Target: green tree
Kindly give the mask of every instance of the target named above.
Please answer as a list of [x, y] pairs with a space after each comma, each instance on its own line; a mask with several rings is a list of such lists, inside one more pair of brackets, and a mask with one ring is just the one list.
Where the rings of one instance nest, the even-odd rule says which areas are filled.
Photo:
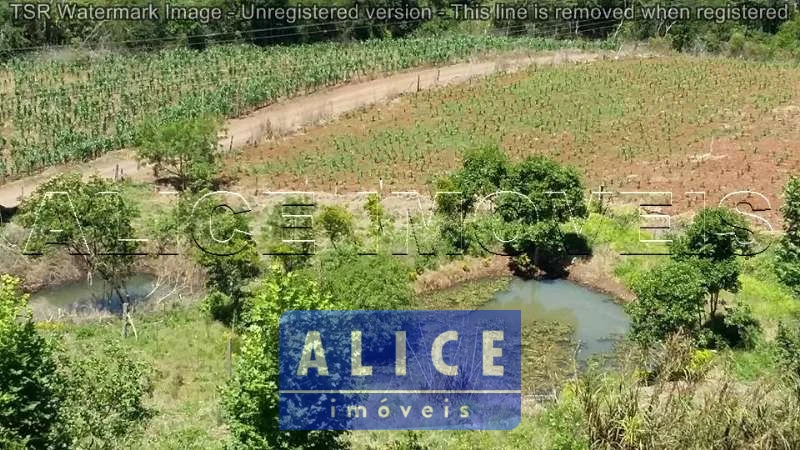
[[683, 234], [674, 238], [670, 246], [673, 259], [689, 263], [701, 277], [703, 284], [709, 296], [708, 300], [709, 320], [716, 316], [720, 303], [720, 291], [725, 290], [732, 292], [738, 291], [741, 266], [736, 257], [750, 247], [750, 233], [741, 215], [723, 207], [709, 207], [701, 210]]
[[382, 236], [384, 232], [385, 228], [388, 224], [388, 216], [381, 202], [381, 199], [379, 195], [373, 193], [368, 196], [364, 206], [370, 220], [371, 227], [369, 232], [374, 236]]
[[550, 273], [557, 273], [563, 270], [566, 260], [565, 234], [561, 231], [561, 225], [574, 218], [586, 217], [588, 212], [584, 199], [584, 189], [580, 176], [574, 168], [561, 165], [554, 161], [540, 156], [533, 156], [526, 159], [510, 168], [508, 175], [501, 184], [504, 194], [498, 195], [496, 211], [505, 222], [514, 225], [514, 233], [509, 233], [510, 237], [517, 233], [517, 238], [507, 245], [508, 250], [515, 255], [514, 262], [519, 268], [527, 271], [526, 266], [532, 266]]
[[209, 291], [205, 305], [214, 318], [230, 325], [234, 317], [239, 314], [245, 306], [242, 302], [245, 286], [260, 274], [262, 267], [260, 256], [251, 232], [250, 211], [246, 206], [229, 205], [226, 201], [234, 202], [238, 197], [224, 197], [208, 191], [195, 192], [183, 192], [169, 214], [165, 214], [156, 226], [157, 233], [161, 241], [178, 240], [178, 249], [185, 249], [206, 272], [206, 287]]
[[800, 389], [800, 329], [795, 323], [793, 327], [782, 322], [779, 322], [775, 339], [776, 357], [778, 364], [785, 369], [787, 373], [790, 377], [794, 377]]
[[509, 166], [508, 158], [498, 146], [483, 146], [465, 151], [462, 160], [462, 168], [451, 174], [437, 178], [436, 183], [437, 190], [440, 194], [435, 197], [435, 211], [440, 219], [440, 234], [454, 253], [462, 252], [471, 248], [481, 252], [481, 246], [464, 219], [469, 214], [474, 211], [479, 200], [498, 190], [502, 182], [508, 174]]
[[702, 323], [703, 307], [706, 290], [700, 277], [692, 266], [682, 262], [668, 261], [638, 276], [632, 283], [632, 289], [636, 296], [634, 301], [625, 306], [631, 318], [630, 338], [644, 346], [663, 340], [673, 333], [682, 332], [692, 337], [697, 337]]
[[[462, 168], [451, 175], [437, 179], [437, 190], [441, 192], [460, 192], [464, 196], [440, 195], [436, 197], [436, 211], [441, 219], [440, 232], [446, 242], [457, 249], [480, 248], [482, 252], [498, 252], [490, 245], [495, 236], [502, 237], [504, 254], [515, 255], [511, 262], [519, 272], [532, 274], [539, 269], [552, 274], [562, 271], [566, 262], [565, 236], [560, 226], [573, 218], [586, 217], [588, 213], [584, 200], [583, 184], [577, 170], [541, 156], [530, 157], [513, 165], [499, 147], [479, 147], [465, 153]], [[482, 218], [465, 225], [463, 217], [474, 211], [480, 198], [495, 204], [495, 213], [502, 221]]]
[[278, 419], [279, 404], [278, 385], [278, 329], [280, 316], [287, 310], [334, 309], [334, 304], [330, 298], [322, 293], [314, 280], [299, 272], [287, 272], [278, 264], [271, 266], [266, 276], [253, 287], [249, 297], [250, 309], [243, 319], [244, 332], [241, 339], [241, 348], [234, 377], [223, 390], [223, 404], [234, 443], [233, 448], [245, 449], [301, 448], [327, 450], [336, 447], [337, 432], [325, 431], [280, 431]]
[[462, 169], [454, 175], [456, 187], [464, 194], [467, 210], [471, 211], [478, 197], [482, 197], [498, 190], [509, 171], [509, 161], [505, 153], [498, 146], [483, 146], [465, 152], [462, 163]]
[[784, 234], [781, 238], [776, 250], [776, 273], [782, 282], [796, 291], [800, 293], [800, 177], [791, 177], [784, 189], [784, 203], [781, 210], [784, 220]]
[[471, 249], [479, 253], [484, 252], [480, 240], [465, 221], [465, 217], [474, 211], [479, 201], [488, 195], [498, 191], [509, 170], [509, 160], [505, 153], [496, 145], [478, 147], [464, 152], [461, 169], [449, 175], [440, 177], [436, 181], [437, 192], [443, 193], [435, 197], [437, 215], [441, 218], [440, 233], [446, 243], [450, 245], [454, 253]]
[[138, 158], [153, 165], [155, 175], [165, 172], [175, 179], [177, 186], [184, 190], [189, 189], [197, 191], [212, 186], [214, 178], [221, 168], [216, 154], [218, 138], [218, 124], [216, 119], [208, 117], [188, 119], [176, 120], [165, 123], [150, 121], [143, 124], [139, 134], [137, 150]]
[[120, 190], [121, 185], [96, 177], [84, 182], [78, 174], [58, 176], [39, 186], [32, 196], [22, 203], [18, 219], [21, 225], [31, 229], [31, 234], [25, 245], [25, 252], [35, 254], [43, 254], [58, 246], [65, 248], [75, 259], [90, 280], [98, 273], [119, 296], [123, 303], [130, 302], [125, 283], [132, 273], [139, 249], [139, 243], [132, 239], [136, 237], [132, 222], [139, 214], [137, 207]]
[[27, 296], [20, 291], [20, 280], [3, 274], [0, 278], [0, 443], [9, 448], [46, 449], [61, 446], [66, 442], [64, 434], [59, 432], [60, 410], [63, 400], [61, 393], [62, 380], [57, 369], [53, 346], [36, 329], [27, 306]]
[[354, 234], [353, 216], [348, 210], [338, 205], [332, 206], [325, 206], [319, 214], [317, 221], [319, 225], [325, 232], [333, 245], [336, 246], [337, 242], [341, 240], [354, 240]]

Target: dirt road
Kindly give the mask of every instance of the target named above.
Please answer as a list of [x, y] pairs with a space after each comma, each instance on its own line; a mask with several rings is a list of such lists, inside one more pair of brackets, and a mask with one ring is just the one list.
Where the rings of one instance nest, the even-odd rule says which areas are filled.
[[[549, 65], [567, 63], [589, 62], [606, 58], [620, 58], [615, 52], [597, 52], [562, 51], [554, 53], [544, 53], [533, 56], [508, 56], [480, 61], [455, 64], [436, 68], [418, 69], [376, 79], [322, 90], [312, 94], [293, 98], [273, 104], [240, 118], [229, 120], [226, 124], [224, 135], [220, 139], [220, 147], [226, 150], [257, 144], [266, 139], [293, 133], [304, 127], [332, 119], [344, 113], [375, 104], [386, 102], [400, 95], [466, 81], [500, 72], [513, 72], [532, 65]], [[152, 172], [149, 167], [138, 163], [130, 150], [112, 151], [94, 161], [52, 167], [39, 174], [5, 184], [0, 187], [0, 205], [7, 208], [17, 207], [21, 199], [33, 192], [41, 183], [60, 173], [79, 171], [85, 176], [97, 175], [108, 178], [121, 177], [143, 180], [152, 180]]]

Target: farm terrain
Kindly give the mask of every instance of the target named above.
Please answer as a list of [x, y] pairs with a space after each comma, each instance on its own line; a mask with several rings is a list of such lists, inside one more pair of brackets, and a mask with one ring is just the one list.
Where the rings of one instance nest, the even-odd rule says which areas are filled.
[[[767, 64], [726, 59], [676, 56], [641, 60], [599, 61], [586, 65], [538, 67], [511, 75], [497, 75], [488, 79], [405, 97], [387, 106], [358, 111], [330, 125], [247, 149], [228, 160], [243, 189], [278, 189], [299, 188], [331, 192], [342, 192], [375, 189], [382, 178], [385, 190], [430, 192], [433, 178], [458, 166], [463, 150], [494, 143], [518, 160], [530, 155], [544, 155], [579, 168], [589, 187], [596, 190], [603, 184], [606, 191], [635, 191], [672, 192], [675, 214], [702, 205], [702, 197], [684, 194], [691, 191], [705, 191], [707, 205], [717, 204], [727, 193], [749, 190], [759, 192], [768, 198], [773, 210], [764, 215], [776, 220], [782, 186], [790, 174], [800, 169], [800, 72], [793, 65]], [[766, 207], [762, 199], [753, 200], [754, 208]]]
[[[111, 58], [88, 73], [54, 61], [38, 80], [25, 64], [9, 69], [28, 78], [6, 78], [0, 89], [16, 93], [13, 104], [0, 111], [3, 132], [15, 138], [1, 145], [6, 185], [0, 187], [0, 203], [7, 207], [53, 175], [72, 172], [124, 179], [117, 184], [142, 212], [131, 223], [137, 233], [152, 233], [179, 209], [160, 194], [175, 187], [159, 181], [134, 155], [136, 125], [149, 119], [167, 121], [213, 111], [227, 120], [227, 134], [221, 133], [219, 156], [226, 190], [240, 193], [256, 207], [248, 219], [259, 237], [267, 234], [276, 210], [261, 195], [267, 191], [315, 191], [321, 208], [342, 205], [358, 240], [378, 239], [373, 215], [385, 218], [383, 209], [365, 203], [359, 192], [381, 190], [386, 215], [399, 217], [419, 204], [391, 198], [391, 191], [419, 191], [423, 209], [433, 210], [437, 180], [464, 167], [465, 156], [477, 148], [496, 148], [516, 164], [538, 154], [575, 169], [586, 191], [600, 189], [611, 194], [610, 202], [558, 227], [578, 226], [592, 250], [590, 256], [573, 259], [567, 268], [571, 279], [630, 304], [633, 285], [669, 257], [620, 254], [640, 247], [642, 211], [675, 215], [676, 230], [686, 230], [693, 213], [739, 190], [763, 193], [728, 198], [725, 205], [760, 210], [776, 232], [781, 228], [784, 184], [800, 172], [800, 69], [797, 64], [669, 54], [653, 57], [607, 52], [608, 45], [581, 45], [582, 49], [563, 51], [548, 41], [489, 41], [426, 42], [419, 54], [405, 44], [388, 43], [362, 49], [331, 45], [279, 49], [265, 59], [252, 61], [253, 48], [215, 49], [198, 60], [178, 50], [150, 59]], [[137, 260], [136, 270], [192, 274], [191, 290], [133, 311], [137, 336], [120, 338], [129, 323], [114, 314], [40, 320], [38, 325], [70, 358], [102, 354], [113, 343], [152, 368], [145, 404], [149, 414], [102, 448], [165, 449], [223, 449], [235, 437], [248, 412], [233, 420], [231, 386], [253, 372], [239, 371], [253, 347], [253, 332], [213, 316], [211, 275], [238, 275], [241, 266], [215, 271], [198, 267], [204, 260], [187, 255]], [[398, 306], [407, 309], [475, 309], [508, 284], [509, 258], [485, 255], [387, 258], [350, 262], [325, 273], [321, 259], [337, 252], [333, 236], [321, 240], [319, 260], [277, 273], [275, 259], [256, 257], [259, 276], [242, 277], [232, 291], [255, 304], [286, 287], [287, 298], [325, 286], [372, 299], [370, 293], [345, 291], [363, 279], [405, 301]], [[360, 449], [442, 448], [591, 448], [578, 423], [581, 386], [571, 371], [576, 343], [569, 325], [552, 320], [526, 329], [522, 424], [512, 432], [348, 432], [337, 437], [342, 446]], [[742, 417], [789, 402], [786, 391], [775, 389], [777, 398], [758, 396], [761, 377], [778, 377], [783, 369], [775, 359], [775, 339], [783, 322], [796, 324], [800, 311], [796, 293], [779, 281], [773, 269], [775, 254], [773, 248], [752, 258], [741, 258], [740, 286], [721, 293], [722, 303], [747, 305], [765, 333], [752, 347], [699, 350], [716, 364], [705, 379], [685, 383], [713, 393], [692, 398], [713, 410], [713, 397]], [[4, 244], [2, 251], [16, 258], [2, 269], [22, 278], [25, 287], [55, 284], [59, 267], [71, 264], [68, 254], [28, 259]], [[687, 438], [727, 432], [725, 421], [699, 409], [682, 416], [662, 404], [656, 413], [697, 422], [666, 427]], [[636, 207], [644, 192], [672, 192], [671, 206]], [[644, 415], [637, 411], [613, 432], [637, 439], [648, 426], [636, 427]], [[775, 428], [790, 435], [800, 423], [800, 414], [787, 416]], [[561, 397], [555, 405], [540, 401], [531, 394], [546, 390]], [[3, 229], [3, 238], [26, 231], [14, 221]], [[294, 291], [293, 284], [309, 274], [320, 277]], [[57, 86], [66, 81], [66, 89], [87, 90], [79, 100]], [[647, 247], [657, 253], [668, 249], [662, 242]], [[748, 221], [758, 231], [770, 231], [762, 222]], [[57, 91], [62, 95], [55, 104], [44, 99]], [[469, 59], [474, 60], [445, 68], [429, 68]], [[776, 233], [758, 233], [758, 239], [772, 240]], [[625, 383], [644, 383], [638, 372]], [[22, 118], [38, 124], [22, 131]], [[671, 380], [666, 385], [678, 391], [684, 386]], [[626, 356], [627, 341], [614, 357]], [[207, 74], [195, 70], [204, 64], [212, 68]]]

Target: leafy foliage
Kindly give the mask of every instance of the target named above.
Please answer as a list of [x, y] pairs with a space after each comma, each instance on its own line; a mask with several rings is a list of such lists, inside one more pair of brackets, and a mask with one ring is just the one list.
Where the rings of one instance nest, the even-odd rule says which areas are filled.
[[321, 292], [316, 282], [298, 272], [286, 272], [278, 265], [272, 265], [268, 274], [253, 287], [248, 300], [251, 306], [244, 320], [245, 331], [242, 336], [241, 350], [237, 362], [235, 376], [224, 389], [223, 402], [233, 439], [233, 448], [250, 449], [292, 448], [327, 449], [335, 448], [337, 433], [328, 431], [290, 432], [278, 430], [278, 323], [283, 312], [290, 310], [333, 309], [334, 304], [329, 297]]
[[[539, 269], [555, 275], [564, 269], [566, 255], [565, 236], [560, 226], [574, 218], [586, 217], [588, 213], [583, 196], [583, 186], [580, 177], [575, 169], [561, 165], [550, 159], [540, 156], [528, 157], [516, 164], [510, 163], [506, 155], [497, 147], [480, 147], [465, 153], [463, 167], [449, 176], [437, 179], [437, 188], [443, 192], [461, 192], [464, 196], [440, 195], [436, 200], [436, 211], [443, 219], [440, 231], [447, 242], [461, 249], [479, 246], [483, 251], [514, 256], [512, 262], [518, 273], [534, 275]], [[495, 205], [494, 216], [480, 218], [465, 226], [463, 216], [474, 211], [480, 198]], [[499, 238], [504, 249], [495, 249], [493, 244]]]
[[209, 216], [208, 229], [214, 231], [205, 236], [204, 243], [193, 249], [194, 258], [206, 271], [206, 287], [210, 291], [208, 304], [214, 318], [228, 324], [232, 323], [234, 316], [240, 315], [243, 307], [241, 303], [244, 296], [243, 289], [246, 284], [261, 273], [261, 261], [255, 243], [249, 233], [249, 224], [245, 215], [220, 212]]
[[463, 157], [462, 168], [453, 175], [456, 186], [463, 194], [467, 212], [471, 211], [474, 207], [476, 200], [498, 190], [509, 172], [509, 161], [505, 153], [498, 146], [484, 146], [466, 151]]
[[129, 356], [128, 352], [115, 341], [109, 341], [101, 348], [92, 349], [88, 356], [73, 358], [67, 361], [68, 369], [64, 371], [64, 403], [62, 411], [62, 419], [72, 441], [72, 447], [81, 448], [108, 449], [116, 447], [115, 443], [139, 430], [139, 426], [150, 416], [150, 412], [144, 405], [144, 399], [151, 391], [150, 371], [151, 367], [147, 364]]
[[749, 249], [751, 238], [747, 227], [741, 215], [727, 208], [717, 207], [701, 209], [685, 232], [672, 241], [670, 248], [673, 259], [686, 262], [692, 266], [701, 277], [704, 286], [709, 296], [709, 318], [713, 319], [719, 307], [719, 293], [723, 290], [734, 292], [738, 291], [741, 266], [736, 257]]
[[58, 372], [53, 346], [36, 329], [27, 308], [27, 296], [20, 293], [19, 280], [8, 275], [1, 275], [0, 280], [0, 443], [12, 448], [43, 449], [60, 446], [66, 443], [66, 437], [59, 431], [60, 411], [63, 401], [61, 394], [62, 379]]
[[211, 186], [220, 168], [216, 155], [217, 145], [217, 121], [211, 117], [178, 120], [165, 123], [153, 121], [146, 122], [142, 127], [137, 150], [139, 159], [152, 164], [157, 177], [163, 171], [176, 179], [176, 184], [182, 189], [200, 190]]
[[354, 237], [354, 227], [352, 214], [346, 209], [338, 205], [332, 206], [325, 206], [319, 214], [317, 220], [318, 225], [323, 229], [335, 247], [339, 240], [352, 240]]
[[321, 290], [338, 303], [346, 303], [348, 308], [369, 310], [400, 309], [408, 306], [413, 298], [409, 281], [413, 270], [398, 257], [382, 253], [375, 255], [360, 255], [351, 249], [341, 251], [327, 252], [321, 256]]
[[777, 360], [778, 364], [784, 368], [789, 376], [794, 378], [800, 384], [800, 329], [796, 324], [793, 326], [780, 321], [775, 339], [775, 344]]
[[25, 251], [31, 253], [51, 251], [55, 246], [62, 246], [75, 258], [90, 277], [97, 272], [124, 299], [125, 280], [132, 274], [136, 256], [139, 251], [139, 242], [130, 239], [136, 237], [132, 222], [139, 214], [139, 209], [120, 190], [120, 185], [95, 176], [85, 183], [78, 174], [57, 176], [39, 186], [32, 196], [25, 200], [20, 207], [19, 224], [31, 229], [31, 234], [25, 245]]
[[800, 177], [793, 177], [787, 183], [784, 189], [784, 203], [781, 210], [784, 220], [784, 235], [782, 236], [776, 251], [776, 272], [783, 283], [800, 293]]
[[313, 217], [315, 205], [311, 199], [303, 196], [289, 196], [280, 203], [272, 207], [267, 216], [266, 221], [261, 231], [263, 239], [267, 246], [265, 254], [280, 262], [286, 271], [291, 271], [306, 267], [310, 264], [311, 256], [316, 252], [316, 242], [311, 242], [315, 239], [313, 231]]
[[632, 320], [630, 335], [631, 339], [641, 344], [648, 345], [664, 340], [673, 333], [682, 332], [696, 338], [701, 325], [702, 310], [704, 303], [705, 291], [702, 280], [693, 267], [685, 263], [669, 261], [642, 274], [634, 280], [632, 287], [637, 299], [625, 306]]
[[389, 217], [384, 208], [381, 202], [381, 197], [377, 194], [373, 193], [368, 195], [364, 206], [370, 221], [370, 235], [378, 237], [383, 235], [385, 229], [389, 224]]

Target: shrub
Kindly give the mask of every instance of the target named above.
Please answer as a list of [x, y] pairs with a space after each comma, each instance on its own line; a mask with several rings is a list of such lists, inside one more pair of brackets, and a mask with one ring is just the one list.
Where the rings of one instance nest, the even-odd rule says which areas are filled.
[[315, 252], [315, 244], [311, 242], [301, 242], [289, 243], [284, 241], [299, 240], [314, 240], [312, 218], [314, 211], [314, 201], [306, 196], [290, 196], [282, 203], [272, 207], [266, 218], [266, 222], [261, 231], [266, 247], [265, 253], [281, 263], [285, 271], [293, 271], [310, 265], [310, 256]]
[[784, 368], [789, 375], [795, 378], [800, 382], [800, 330], [797, 326], [791, 327], [781, 321], [778, 326], [775, 342], [777, 361], [780, 366]]
[[680, 262], [668, 261], [640, 275], [633, 280], [632, 289], [636, 295], [636, 300], [625, 306], [632, 319], [630, 334], [631, 339], [643, 345], [649, 345], [662, 340], [675, 333], [683, 332], [692, 338], [697, 338], [701, 323], [700, 323], [705, 292], [701, 279], [691, 266]]
[[793, 177], [787, 183], [784, 189], [784, 203], [781, 210], [784, 220], [784, 233], [776, 250], [776, 272], [782, 282], [800, 293], [800, 177]]
[[376, 194], [369, 194], [364, 207], [367, 212], [371, 224], [370, 233], [374, 236], [379, 236], [383, 234], [384, 228], [388, 225], [387, 221], [388, 217], [384, 208], [380, 200], [380, 196]]
[[11, 448], [42, 449], [60, 446], [66, 442], [66, 437], [59, 431], [63, 379], [58, 371], [52, 344], [36, 330], [27, 307], [27, 296], [20, 293], [20, 280], [3, 274], [0, 278], [0, 442]]
[[686, 369], [687, 378], [694, 381], [702, 380], [711, 368], [711, 365], [714, 358], [714, 351], [707, 349], [697, 349], [692, 351], [690, 359]]
[[327, 450], [336, 448], [338, 431], [280, 431], [278, 419], [279, 404], [278, 385], [278, 336], [279, 318], [287, 310], [333, 309], [334, 305], [328, 296], [322, 294], [317, 285], [312, 279], [298, 272], [286, 272], [278, 265], [273, 265], [265, 277], [255, 285], [249, 295], [250, 310], [243, 320], [242, 344], [234, 376], [223, 390], [223, 405], [232, 437], [232, 448], [243, 449], [301, 448]]
[[350, 249], [344, 252], [337, 251], [327, 252], [321, 256], [321, 290], [335, 301], [351, 309], [401, 309], [411, 304], [412, 292], [409, 280], [414, 271], [400, 257], [387, 254], [369, 255], [360, 255]]
[[734, 32], [731, 36], [728, 42], [728, 52], [730, 56], [738, 57], [743, 55], [745, 47], [746, 39], [745, 35], [740, 32]]
[[690, 265], [700, 277], [708, 296], [709, 320], [713, 320], [720, 305], [720, 291], [737, 292], [740, 284], [738, 279], [741, 269], [737, 256], [749, 249], [750, 234], [741, 215], [723, 207], [703, 208], [696, 216], [684, 233], [671, 242], [670, 249], [673, 259]]
[[317, 220], [318, 225], [323, 229], [334, 246], [339, 240], [346, 239], [353, 239], [354, 233], [353, 216], [348, 210], [340, 206], [325, 206], [319, 214]]
[[761, 327], [759, 322], [753, 315], [752, 309], [748, 304], [740, 303], [726, 309], [722, 322], [722, 327], [714, 330], [716, 334], [723, 338], [728, 346], [735, 348], [751, 349], [755, 346], [761, 333]]
[[138, 158], [153, 165], [157, 177], [160, 172], [165, 172], [174, 178], [178, 187], [182, 189], [200, 190], [213, 187], [214, 179], [220, 168], [219, 162], [216, 156], [217, 140], [217, 121], [209, 117], [177, 120], [165, 123], [152, 120], [144, 123], [139, 131], [138, 146]]
[[107, 341], [99, 348], [92, 349], [89, 356], [79, 356], [68, 361], [68, 369], [65, 374], [65, 401], [62, 413], [64, 424], [75, 448], [92, 448], [96, 449], [115, 448], [115, 443], [137, 431], [142, 423], [150, 416], [150, 412], [143, 404], [145, 397], [151, 393], [150, 366], [129, 356], [128, 351], [114, 341]]

